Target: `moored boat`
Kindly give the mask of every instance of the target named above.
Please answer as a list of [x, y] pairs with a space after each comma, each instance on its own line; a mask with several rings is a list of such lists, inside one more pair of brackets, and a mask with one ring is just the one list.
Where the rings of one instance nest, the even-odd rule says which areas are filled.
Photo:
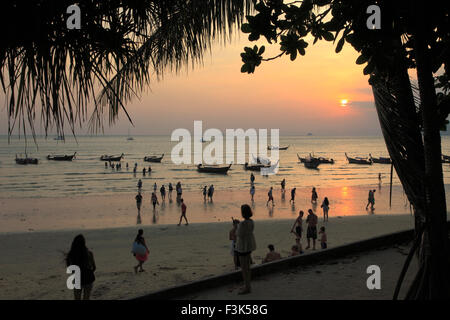
[[272, 146], [270, 145], [266, 148], [269, 150], [286, 150], [289, 148], [289, 144], [288, 146], [282, 146], [284, 147], [278, 146]]
[[37, 158], [32, 158], [25, 155], [25, 158], [21, 158], [17, 156], [17, 153], [15, 158], [16, 164], [26, 165], [29, 164], [38, 164], [38, 162], [39, 162]]
[[244, 168], [245, 170], [256, 171], [261, 171], [262, 168], [269, 168], [272, 166], [269, 164], [260, 164], [262, 163], [250, 164], [246, 163], [244, 164]]
[[303, 163], [306, 168], [311, 169], [317, 169], [318, 167], [321, 163], [317, 158], [310, 156], [304, 159], [306, 160]]
[[162, 158], [163, 160], [164, 154], [160, 155], [162, 156], [146, 156], [144, 157], [144, 161], [149, 162], [161, 162]]
[[307, 158], [304, 158], [300, 157], [298, 153], [297, 152], [297, 156], [300, 163], [304, 163], [306, 159]]
[[231, 164], [230, 164], [227, 166], [209, 165], [205, 166], [201, 164], [200, 163], [197, 167], [197, 169], [199, 172], [210, 173], [223, 174], [227, 174], [227, 173], [231, 166]]
[[368, 165], [372, 165], [372, 161], [370, 159], [366, 158], [357, 157], [353, 158], [349, 157], [348, 156], [346, 152], [345, 155], [347, 159], [350, 164], [357, 164]]
[[119, 156], [114, 156], [102, 155], [100, 158], [101, 161], [121, 161], [122, 157], [123, 159], [124, 154], [123, 153]]
[[48, 155], [47, 158], [48, 160], [61, 161], [72, 161], [76, 154], [76, 152], [72, 155]]
[[370, 160], [373, 162], [371, 163], [387, 164], [391, 164], [391, 159], [389, 157], [385, 157], [373, 158], [371, 154], [369, 154]]

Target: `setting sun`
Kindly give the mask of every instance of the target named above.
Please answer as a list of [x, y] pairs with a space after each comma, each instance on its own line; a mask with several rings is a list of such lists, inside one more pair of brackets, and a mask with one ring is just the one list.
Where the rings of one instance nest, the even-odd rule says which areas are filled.
[[340, 102], [340, 106], [345, 107], [346, 107], [348, 103], [348, 99], [341, 99]]

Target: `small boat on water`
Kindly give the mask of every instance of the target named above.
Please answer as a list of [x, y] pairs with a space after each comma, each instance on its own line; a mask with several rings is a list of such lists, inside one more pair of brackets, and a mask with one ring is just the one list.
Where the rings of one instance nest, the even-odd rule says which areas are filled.
[[373, 158], [371, 154], [369, 154], [370, 160], [373, 162], [371, 163], [387, 164], [391, 164], [391, 159], [389, 157], [385, 157]]
[[197, 170], [200, 172], [208, 173], [223, 174], [227, 174], [227, 173], [230, 168], [232, 164], [227, 165], [229, 166], [210, 165], [205, 166], [201, 164], [200, 163], [197, 167]]
[[284, 147], [278, 146], [273, 146], [269, 145], [267, 148], [267, 150], [286, 150], [289, 148], [289, 144], [288, 146], [282, 146]]
[[317, 158], [311, 157], [307, 157], [309, 158], [306, 158], [304, 162], [303, 162], [305, 167], [309, 169], [318, 169], [318, 167], [321, 163]]
[[254, 162], [256, 162], [258, 164], [269, 165], [270, 167], [271, 163], [271, 160], [268, 158], [263, 157], [259, 156], [256, 157], [252, 155]]
[[269, 168], [272, 166], [269, 164], [264, 164], [260, 163], [252, 164], [245, 163], [244, 165], [244, 169], [246, 170], [255, 171], [261, 171], [262, 168]]
[[123, 159], [124, 154], [123, 153], [119, 156], [114, 156], [102, 155], [100, 158], [101, 161], [121, 161], [122, 157]]
[[38, 162], [39, 162], [37, 158], [32, 158], [25, 155], [25, 158], [21, 158], [17, 156], [17, 153], [15, 158], [16, 164], [26, 165], [29, 164], [38, 164]]
[[146, 156], [144, 157], [144, 161], [149, 162], [158, 162], [160, 163], [164, 156], [164, 154], [160, 155], [162, 156]]
[[313, 153], [313, 155], [310, 154], [310, 157], [318, 160], [320, 164], [334, 164], [334, 159], [330, 158], [322, 157], [315, 157]]
[[61, 161], [72, 161], [76, 154], [76, 152], [72, 155], [48, 155], [47, 158], [48, 160]]
[[350, 164], [357, 164], [368, 165], [372, 165], [372, 163], [371, 159], [358, 157], [353, 158], [349, 157], [348, 156], [346, 152], [345, 155], [347, 159]]

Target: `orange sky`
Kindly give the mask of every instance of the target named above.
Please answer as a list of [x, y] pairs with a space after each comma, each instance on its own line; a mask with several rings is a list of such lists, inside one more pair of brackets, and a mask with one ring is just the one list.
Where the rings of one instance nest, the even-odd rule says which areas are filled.
[[[280, 134], [305, 134], [309, 132], [319, 135], [367, 135], [380, 134], [379, 125], [373, 103], [373, 99], [367, 77], [362, 74], [363, 66], [355, 65], [356, 53], [347, 43], [339, 54], [335, 53], [332, 43], [320, 41], [313, 45], [311, 40], [305, 57], [300, 56], [293, 62], [286, 56], [274, 61], [264, 63], [251, 75], [240, 73], [241, 61], [240, 54], [245, 46], [251, 46], [255, 44], [248, 41], [246, 36], [241, 34], [240, 38], [225, 46], [217, 44], [213, 48], [212, 53], [206, 53], [203, 66], [198, 66], [194, 69], [184, 70], [179, 74], [169, 74], [160, 82], [155, 82], [148, 91], [143, 93], [141, 99], [135, 99], [126, 106], [135, 124], [134, 128], [129, 125], [123, 113], [114, 127], [109, 128], [106, 121], [105, 134], [126, 134], [129, 127], [133, 135], [146, 134], [170, 134], [174, 129], [182, 127], [192, 129], [194, 120], [203, 120], [205, 128], [280, 128]], [[6, 134], [6, 112], [4, 107], [1, 111], [0, 134]], [[265, 42], [260, 42], [266, 45], [266, 57], [278, 54], [279, 45], [268, 46]], [[349, 106], [344, 108], [340, 106], [340, 99], [349, 99]], [[77, 133], [82, 134], [84, 130]]]

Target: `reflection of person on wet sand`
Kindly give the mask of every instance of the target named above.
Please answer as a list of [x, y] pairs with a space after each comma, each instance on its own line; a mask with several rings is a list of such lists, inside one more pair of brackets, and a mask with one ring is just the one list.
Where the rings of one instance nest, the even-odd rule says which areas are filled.
[[141, 214], [140, 216], [140, 211], [138, 211], [137, 219], [136, 224], [138, 225], [142, 223]]
[[250, 190], [251, 197], [251, 201], [254, 202], [255, 187], [252, 183]]

